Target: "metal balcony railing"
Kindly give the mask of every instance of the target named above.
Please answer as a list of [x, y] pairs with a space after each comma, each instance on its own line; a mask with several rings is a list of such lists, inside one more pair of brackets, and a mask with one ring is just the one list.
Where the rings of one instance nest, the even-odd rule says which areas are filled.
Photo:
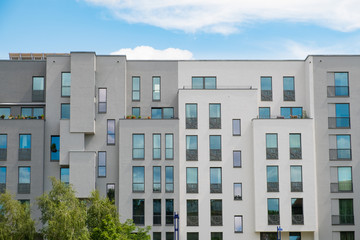
[[302, 149], [300, 148], [290, 148], [290, 159], [301, 159], [302, 157]]
[[295, 101], [295, 91], [293, 90], [284, 90], [283, 95], [284, 101]]
[[210, 161], [221, 161], [221, 149], [210, 149]]
[[187, 226], [198, 226], [199, 224], [199, 220], [198, 216], [187, 216]]
[[211, 216], [211, 226], [222, 226], [222, 216]]
[[186, 152], [186, 160], [189, 161], [197, 161], [198, 159], [198, 150], [196, 149], [187, 149]]
[[277, 182], [267, 182], [267, 192], [279, 192], [279, 183]]
[[272, 90], [261, 90], [261, 101], [272, 101]]
[[348, 192], [353, 192], [353, 183], [351, 182], [341, 182], [337, 183], [331, 183], [330, 186], [331, 193]]
[[332, 225], [353, 225], [354, 223], [354, 216], [352, 215], [332, 215]]
[[301, 182], [291, 182], [291, 192], [303, 192], [303, 183]]
[[347, 86], [328, 86], [327, 89], [327, 96], [330, 97], [348, 97], [349, 95], [349, 87]]
[[352, 153], [351, 149], [329, 149], [329, 159], [332, 160], [351, 160], [352, 158]]
[[7, 148], [0, 148], [0, 160], [7, 160]]
[[269, 159], [278, 159], [278, 148], [266, 148], [266, 158]]
[[350, 128], [350, 117], [329, 117], [328, 120], [328, 128], [331, 129], [335, 129], [339, 128], [343, 129]]
[[209, 118], [209, 128], [212, 129], [221, 129], [221, 118], [219, 117], [215, 117], [217, 118]]
[[197, 126], [197, 118], [186, 118], [186, 129], [195, 129], [199, 128]]
[[18, 183], [18, 194], [30, 194], [30, 183]]
[[144, 225], [144, 215], [133, 215], [133, 220], [134, 224], [140, 225]]
[[186, 188], [187, 186], [187, 193], [198, 193], [198, 184], [187, 184]]
[[293, 214], [292, 217], [292, 224], [295, 225], [300, 225], [304, 224], [304, 219], [303, 214]]
[[32, 93], [32, 101], [35, 102], [44, 102], [44, 90], [33, 90]]
[[19, 148], [18, 153], [18, 160], [31, 160], [31, 148]]
[[280, 223], [280, 217], [277, 213], [276, 215], [274, 214], [272, 215], [268, 215], [268, 225], [279, 225]]
[[222, 184], [210, 184], [210, 193], [222, 193]]

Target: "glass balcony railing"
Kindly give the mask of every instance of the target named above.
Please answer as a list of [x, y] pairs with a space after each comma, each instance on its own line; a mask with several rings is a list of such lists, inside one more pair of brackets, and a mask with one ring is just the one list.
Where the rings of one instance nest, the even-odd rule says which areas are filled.
[[328, 86], [327, 89], [327, 96], [330, 97], [348, 97], [349, 95], [349, 87], [347, 86]]
[[351, 160], [352, 158], [351, 149], [329, 149], [329, 159], [332, 160]]

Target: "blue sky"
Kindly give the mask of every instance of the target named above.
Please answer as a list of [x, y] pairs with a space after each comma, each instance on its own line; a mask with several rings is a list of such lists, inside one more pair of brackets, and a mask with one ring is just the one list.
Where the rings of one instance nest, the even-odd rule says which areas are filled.
[[360, 54], [360, 2], [356, 0], [286, 0], [176, 0], [30, 0], [0, 0], [0, 59], [8, 59], [8, 52], [26, 52], [67, 53], [71, 51], [94, 51], [98, 54], [127, 54], [129, 59], [148, 58], [159, 59], [163, 58], [184, 59], [303, 59], [310, 54]]

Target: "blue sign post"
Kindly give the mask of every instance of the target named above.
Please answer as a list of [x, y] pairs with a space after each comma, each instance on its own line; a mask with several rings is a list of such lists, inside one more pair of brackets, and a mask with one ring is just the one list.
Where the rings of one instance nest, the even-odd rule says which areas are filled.
[[177, 212], [174, 212], [174, 240], [179, 240], [179, 216]]
[[283, 231], [283, 229], [279, 226], [277, 226], [277, 240], [281, 240], [281, 231]]

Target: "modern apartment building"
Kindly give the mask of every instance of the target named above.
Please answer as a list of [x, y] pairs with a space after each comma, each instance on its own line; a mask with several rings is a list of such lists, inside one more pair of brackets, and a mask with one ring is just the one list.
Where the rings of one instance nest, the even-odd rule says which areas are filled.
[[[360, 240], [360, 184], [359, 163], [360, 149], [350, 147], [360, 145], [360, 97], [357, 93], [360, 89], [360, 56], [308, 56], [305, 60], [263, 61], [250, 60], [214, 61], [130, 61], [124, 56], [97, 55], [93, 52], [73, 52], [69, 54], [10, 54], [10, 60], [0, 60], [0, 116], [4, 115], [0, 122], [0, 191], [9, 190], [20, 200], [34, 203], [37, 196], [51, 189], [50, 175], [73, 185], [78, 197], [86, 199], [95, 188], [115, 201], [122, 220], [131, 219], [139, 226], [151, 225], [152, 240], [174, 240], [174, 211], [179, 215], [179, 236], [181, 240], [215, 240], [250, 239], [271, 240], [277, 238], [277, 227], [282, 226], [282, 240]], [[33, 216], [39, 218], [39, 212], [33, 204]]]

